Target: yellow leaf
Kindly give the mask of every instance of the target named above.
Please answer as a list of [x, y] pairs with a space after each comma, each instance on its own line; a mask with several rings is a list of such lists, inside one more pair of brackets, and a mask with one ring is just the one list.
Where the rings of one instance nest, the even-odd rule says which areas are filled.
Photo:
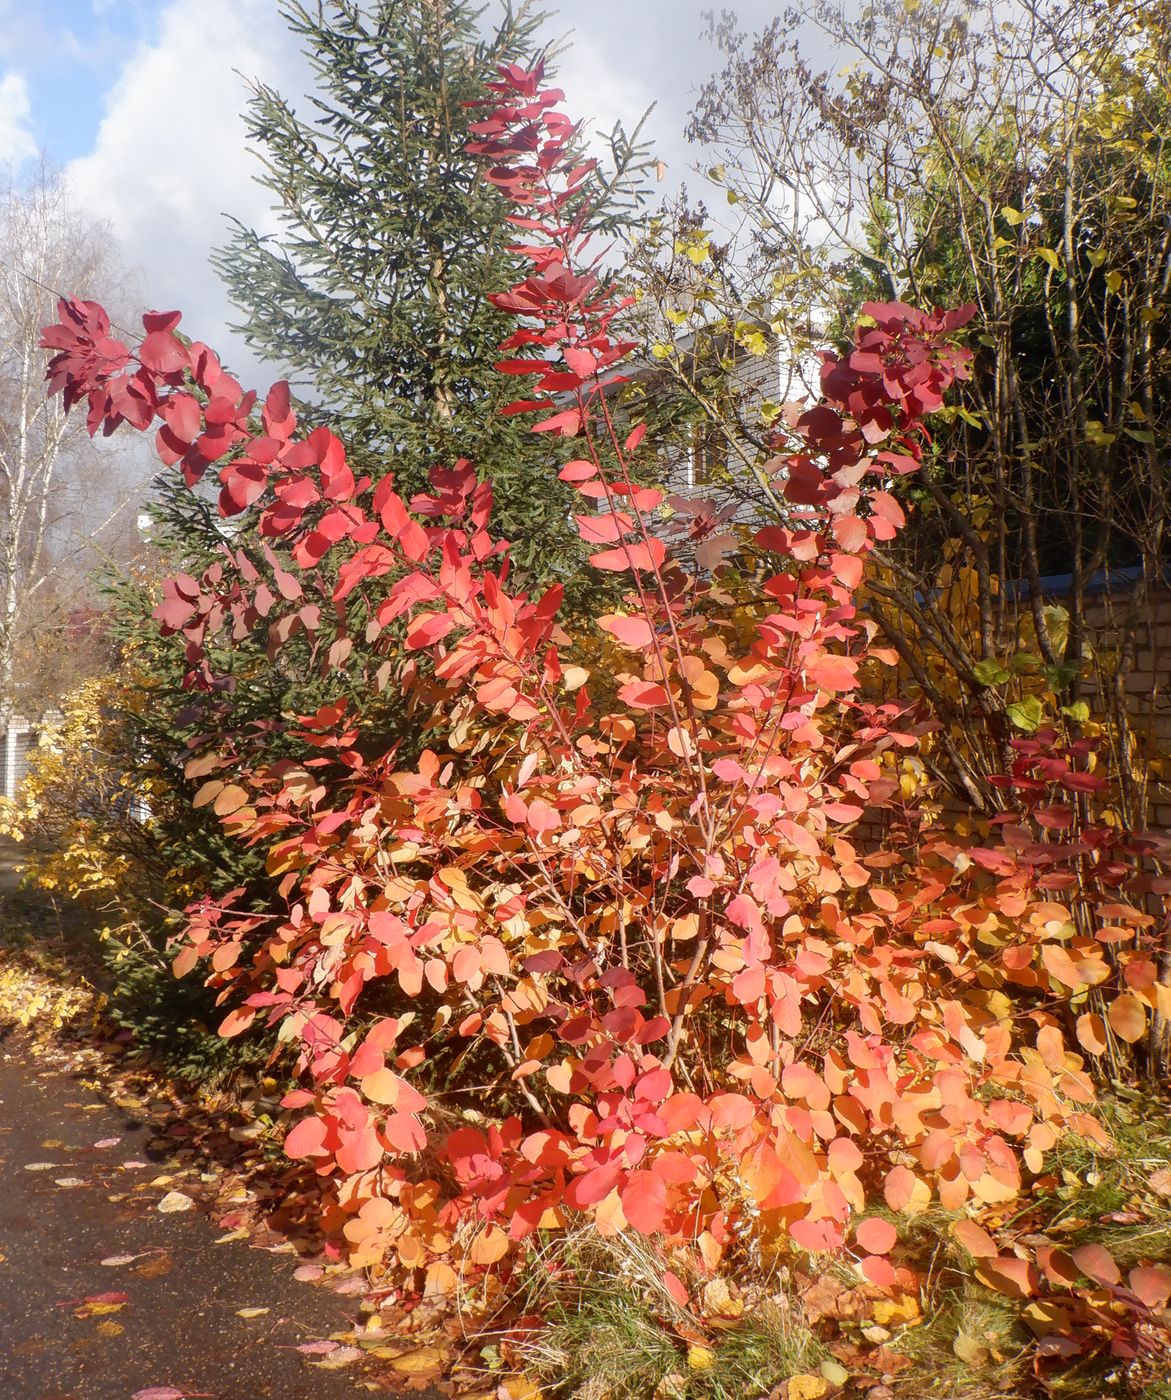
[[1034, 250], [1035, 255], [1043, 259], [1049, 266], [1055, 270], [1060, 270], [1061, 262], [1059, 255], [1054, 249], [1046, 247], [1039, 247]]
[[805, 1373], [791, 1377], [788, 1382], [787, 1396], [789, 1400], [818, 1400], [827, 1393], [829, 1386], [824, 1377]]
[[1111, 1003], [1107, 1013], [1107, 1018], [1112, 1029], [1122, 1040], [1132, 1044], [1141, 1039], [1146, 1030], [1146, 1010], [1138, 998], [1128, 992], [1118, 997]]
[[1003, 218], [1009, 225], [1015, 227], [1024, 222], [1026, 216], [1022, 211], [1006, 205], [1000, 211]]
[[124, 1327], [121, 1324], [106, 1320], [99, 1323], [96, 1329], [99, 1335], [107, 1337], [113, 1337], [121, 1335], [124, 1331]]
[[252, 1320], [267, 1315], [270, 1310], [266, 1307], [246, 1307], [237, 1310], [236, 1315], [241, 1318], [247, 1320]]
[[401, 1373], [411, 1375], [439, 1372], [443, 1369], [444, 1353], [437, 1348], [428, 1346], [417, 1349], [395, 1357], [391, 1361], [392, 1368]]
[[893, 1299], [880, 1299], [875, 1302], [873, 1308], [874, 1320], [882, 1326], [901, 1325], [911, 1323], [919, 1319], [920, 1311], [918, 1300], [912, 1294]]
[[705, 1371], [712, 1369], [715, 1359], [715, 1354], [710, 1348], [696, 1344], [691, 1344], [688, 1349], [687, 1358], [688, 1367], [692, 1370]]

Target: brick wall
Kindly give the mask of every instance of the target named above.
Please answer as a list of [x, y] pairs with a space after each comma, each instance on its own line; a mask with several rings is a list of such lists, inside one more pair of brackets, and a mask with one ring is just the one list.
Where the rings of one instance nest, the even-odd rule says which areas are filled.
[[1159, 827], [1171, 827], [1171, 770], [1163, 766], [1171, 756], [1171, 589], [1163, 588], [1143, 601], [1130, 591], [1105, 592], [1088, 600], [1086, 611], [1086, 630], [1094, 654], [1090, 670], [1091, 681], [1098, 691], [1099, 705], [1113, 696], [1119, 696], [1145, 762], [1143, 770], [1149, 781], [1148, 804], [1151, 821]]

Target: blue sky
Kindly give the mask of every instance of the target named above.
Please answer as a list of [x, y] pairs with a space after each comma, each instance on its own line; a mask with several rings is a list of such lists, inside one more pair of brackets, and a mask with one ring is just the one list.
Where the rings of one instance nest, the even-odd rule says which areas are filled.
[[[109, 225], [148, 305], [185, 310], [185, 330], [225, 350], [235, 367], [259, 380], [272, 375], [254, 364], [225, 328], [233, 314], [206, 259], [225, 239], [228, 213], [262, 230], [271, 226], [265, 198], [252, 179], [256, 166], [240, 120], [247, 78], [262, 78], [295, 99], [305, 91], [305, 68], [272, 0], [0, 0], [0, 163], [21, 168], [42, 152], [63, 170], [81, 209]], [[654, 101], [658, 105], [649, 130], [670, 171], [664, 193], [686, 176], [692, 158], [681, 138], [694, 90], [709, 74], [715, 58], [701, 39], [702, 12], [718, 0], [592, 0], [589, 5], [572, 4], [549, 21], [550, 39], [572, 30], [572, 46], [560, 61], [558, 77], [572, 111], [608, 129], [616, 117], [635, 118]], [[779, 0], [741, 0], [736, 6], [745, 29], [756, 29], [776, 13]]]
[[130, 50], [149, 39], [159, 17], [160, 6], [141, 0], [25, 0], [0, 0], [0, 66], [23, 77], [31, 104], [26, 126], [36, 143], [58, 165], [88, 152], [103, 114], [103, 99], [112, 75], [118, 71]]

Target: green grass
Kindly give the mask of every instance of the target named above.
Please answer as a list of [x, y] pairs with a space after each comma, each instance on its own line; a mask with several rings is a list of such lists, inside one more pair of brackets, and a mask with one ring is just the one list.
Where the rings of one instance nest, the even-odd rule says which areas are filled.
[[654, 1396], [672, 1400], [752, 1400], [794, 1375], [815, 1371], [828, 1354], [808, 1329], [796, 1323], [779, 1305], [767, 1304], [712, 1338], [710, 1347], [691, 1347], [669, 1333], [641, 1300], [605, 1279], [597, 1279], [575, 1307], [558, 1307], [528, 1355], [530, 1370], [541, 1378], [547, 1393], [569, 1400], [644, 1400]]
[[541, 1314], [546, 1325], [522, 1347], [522, 1359], [529, 1374], [540, 1381], [544, 1395], [567, 1400], [756, 1400], [793, 1375], [815, 1372], [829, 1354], [781, 1294], [749, 1309], [741, 1318], [706, 1327], [670, 1299], [661, 1282], [666, 1263], [646, 1241], [627, 1236], [604, 1240], [588, 1228], [561, 1244], [559, 1268], [552, 1274], [539, 1266], [529, 1269], [524, 1310]]
[[1168, 1181], [1161, 1173], [1171, 1173], [1171, 1102], [1125, 1086], [1117, 1086], [1101, 1100], [1096, 1113], [1115, 1141], [1112, 1152], [1091, 1141], [1071, 1137], [1056, 1146], [1046, 1168], [1061, 1180], [1045, 1201], [1045, 1228], [1059, 1231], [1062, 1243], [1073, 1246], [1092, 1243], [1103, 1245], [1123, 1269], [1145, 1260], [1171, 1259], [1171, 1195], [1153, 1188], [1151, 1180]]
[[940, 1397], [944, 1400], [995, 1400], [1028, 1392], [1021, 1389], [1027, 1368], [1024, 1352], [1029, 1335], [1020, 1324], [1015, 1308], [1007, 1299], [999, 1299], [983, 1290], [963, 1287], [940, 1297], [922, 1325], [906, 1331], [898, 1343], [898, 1351], [912, 1359], [912, 1366], [898, 1377], [897, 1393], [902, 1396]]

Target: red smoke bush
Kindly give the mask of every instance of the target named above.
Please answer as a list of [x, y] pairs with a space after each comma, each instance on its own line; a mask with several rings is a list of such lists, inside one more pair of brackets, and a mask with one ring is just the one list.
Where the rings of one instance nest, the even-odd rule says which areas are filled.
[[619, 428], [608, 395], [632, 346], [616, 328], [624, 304], [582, 256], [590, 165], [568, 155], [574, 129], [537, 73], [504, 70], [475, 131], [492, 180], [510, 197], [529, 275], [496, 303], [518, 317], [499, 369], [533, 382], [513, 411], [581, 445], [560, 475], [582, 499], [576, 522], [598, 568], [624, 574], [629, 593], [582, 652], [558, 624], [559, 587], [533, 598], [511, 590], [507, 546], [491, 535], [491, 489], [465, 461], [434, 472], [431, 492], [404, 502], [390, 477], [356, 480], [333, 433], [301, 429], [279, 384], [259, 410], [206, 347], [176, 337], [177, 315], [149, 316], [133, 354], [93, 303], [66, 302], [47, 336], [52, 386], [88, 408], [91, 430], [156, 426], [159, 453], [193, 484], [215, 467], [223, 516], [243, 522], [204, 577], [171, 579], [157, 617], [186, 647], [192, 685], [216, 686], [207, 645], [265, 630], [274, 651], [303, 630], [328, 668], [386, 651], [370, 683], [412, 690], [433, 744], [412, 767], [363, 749], [360, 718], [332, 705], [294, 724], [304, 757], [272, 762], [238, 735], [192, 763], [229, 834], [263, 848], [284, 902], [278, 911], [229, 900], [194, 907], [176, 972], [204, 965], [229, 1006], [225, 1035], [258, 1023], [294, 1054], [302, 1084], [285, 1101], [299, 1113], [285, 1148], [329, 1180], [328, 1221], [361, 1263], [415, 1272], [433, 1293], [500, 1261], [529, 1236], [588, 1215], [602, 1234], [636, 1229], [708, 1272], [733, 1250], [844, 1252], [875, 1287], [914, 1286], [913, 1268], [887, 1218], [942, 1203], [986, 1282], [1016, 1296], [1086, 1296], [1060, 1325], [1127, 1335], [1119, 1316], [1165, 1305], [1171, 1272], [1145, 1267], [1104, 1280], [1075, 1255], [993, 1239], [966, 1214], [1015, 1200], [1065, 1132], [1101, 1139], [1088, 1057], [1143, 1037], [1152, 1008], [1171, 1013], [1153, 954], [1141, 841], [1070, 817], [1106, 784], [1082, 744], [1044, 735], [1020, 744], [995, 842], [983, 845], [906, 821], [877, 850], [857, 833], [897, 795], [895, 758], [918, 742], [913, 715], [865, 700], [865, 669], [892, 663], [856, 601], [873, 544], [892, 540], [905, 522], [893, 482], [920, 469], [927, 417], [969, 365], [953, 336], [971, 315], [871, 304], [848, 355], [823, 354], [822, 402], [794, 419], [791, 442], [770, 464], [792, 514], [745, 545], [756, 568], [725, 573], [704, 511], [689, 526], [713, 574], [690, 576], [670, 557], [653, 523], [663, 494], [642, 484], [643, 430]]

